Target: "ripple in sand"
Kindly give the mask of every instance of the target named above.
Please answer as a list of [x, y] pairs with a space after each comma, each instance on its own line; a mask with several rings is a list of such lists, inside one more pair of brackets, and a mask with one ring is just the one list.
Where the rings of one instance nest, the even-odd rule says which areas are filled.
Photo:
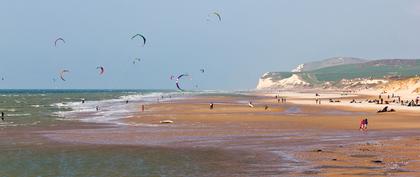
[[374, 169], [381, 169], [381, 167], [369, 166], [347, 166], [331, 165], [323, 165], [315, 167], [317, 169], [369, 169], [367, 170]]
[[375, 157], [378, 155], [368, 154], [353, 154], [355, 155], [350, 155], [350, 157], [361, 158], [370, 158]]

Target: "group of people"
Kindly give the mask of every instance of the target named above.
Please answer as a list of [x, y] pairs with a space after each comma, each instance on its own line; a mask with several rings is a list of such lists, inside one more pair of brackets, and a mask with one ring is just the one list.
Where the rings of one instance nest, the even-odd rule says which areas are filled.
[[276, 95], [275, 98], [276, 100], [277, 98], [277, 102], [279, 103], [282, 102], [280, 103], [285, 103], [287, 101], [286, 98], [280, 97]]
[[368, 125], [368, 120], [366, 117], [364, 120], [363, 118], [360, 122], [359, 130], [364, 132], [367, 131]]

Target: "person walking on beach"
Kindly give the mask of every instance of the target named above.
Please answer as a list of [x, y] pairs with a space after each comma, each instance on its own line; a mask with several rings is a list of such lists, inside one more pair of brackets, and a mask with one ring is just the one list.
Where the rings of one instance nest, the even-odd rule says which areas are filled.
[[214, 104], [212, 103], [210, 103], [210, 105], [209, 109], [212, 110], [214, 108]]
[[368, 127], [368, 119], [366, 119], [368, 118], [364, 119], [364, 131], [367, 131]]
[[4, 114], [5, 116], [4, 112], [1, 112], [1, 118], [3, 122], [4, 120]]
[[96, 111], [99, 111], [100, 109], [98, 104], [96, 107]]
[[362, 119], [360, 122], [359, 129], [360, 131], [364, 131], [364, 127], [365, 119]]
[[145, 109], [145, 106], [143, 105], [141, 107], [143, 113]]
[[360, 123], [360, 128], [359, 126], [360, 131], [367, 131], [368, 121], [368, 119], [366, 118], [364, 119], [362, 119]]

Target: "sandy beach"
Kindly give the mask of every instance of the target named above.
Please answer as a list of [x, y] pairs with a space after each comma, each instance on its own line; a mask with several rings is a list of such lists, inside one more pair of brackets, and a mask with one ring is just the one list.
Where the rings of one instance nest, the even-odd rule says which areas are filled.
[[[138, 110], [136, 114], [121, 120], [126, 126], [115, 126], [90, 129], [74, 129], [47, 131], [40, 132], [43, 137], [51, 141], [63, 143], [138, 146], [166, 148], [172, 149], [213, 150], [229, 154], [229, 159], [219, 162], [237, 168], [231, 173], [225, 169], [226, 174], [213, 175], [209, 174], [204, 176], [232, 175], [237, 176], [386, 176], [415, 176], [420, 174], [417, 168], [419, 159], [418, 146], [420, 142], [419, 108], [403, 109], [395, 107], [398, 111], [378, 114], [375, 110], [384, 106], [364, 103], [357, 104], [343, 103], [353, 99], [367, 99], [366, 95], [349, 95], [342, 97], [338, 94], [333, 93], [324, 95], [323, 99], [333, 98], [342, 100], [342, 104], [325, 102], [320, 105], [314, 103], [312, 94], [287, 93], [287, 103], [280, 103], [270, 94], [252, 94], [241, 96], [196, 96], [185, 99], [168, 100], [146, 105], [143, 113], [141, 109], [141, 104], [137, 105]], [[359, 123], [362, 118], [369, 118], [368, 132], [359, 132]], [[163, 120], [172, 120], [173, 124], [159, 124]], [[248, 107], [248, 101], [253, 101], [254, 108]], [[209, 109], [209, 103], [214, 103], [214, 109]], [[216, 159], [213, 163], [219, 163]]]

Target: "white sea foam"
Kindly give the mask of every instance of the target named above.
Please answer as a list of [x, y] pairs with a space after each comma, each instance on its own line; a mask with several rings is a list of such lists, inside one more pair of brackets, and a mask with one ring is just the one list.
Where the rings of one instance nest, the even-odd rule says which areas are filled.
[[6, 115], [9, 117], [18, 117], [31, 116], [31, 114], [29, 113], [24, 113], [18, 114], [20, 113], [12, 114], [14, 113], [10, 114], [10, 113]]
[[[136, 103], [147, 104], [152, 102], [161, 101], [166, 101], [170, 99], [180, 99], [178, 98], [173, 98], [174, 92], [151, 92], [153, 93], [141, 94], [131, 94], [119, 97], [120, 98], [112, 99], [93, 101], [86, 100], [84, 104], [80, 101], [76, 102], [67, 102], [55, 103], [50, 105], [59, 109], [59, 111], [55, 112], [54, 111], [54, 115], [59, 117], [63, 120], [77, 120], [85, 122], [106, 123], [111, 123], [119, 125], [142, 126], [155, 126], [153, 125], [147, 125], [139, 124], [137, 125], [124, 123], [119, 120], [135, 113], [138, 109], [138, 104], [132, 104], [130, 103]], [[99, 107], [99, 111], [96, 110], [97, 105]], [[127, 100], [130, 104], [125, 104]]]

